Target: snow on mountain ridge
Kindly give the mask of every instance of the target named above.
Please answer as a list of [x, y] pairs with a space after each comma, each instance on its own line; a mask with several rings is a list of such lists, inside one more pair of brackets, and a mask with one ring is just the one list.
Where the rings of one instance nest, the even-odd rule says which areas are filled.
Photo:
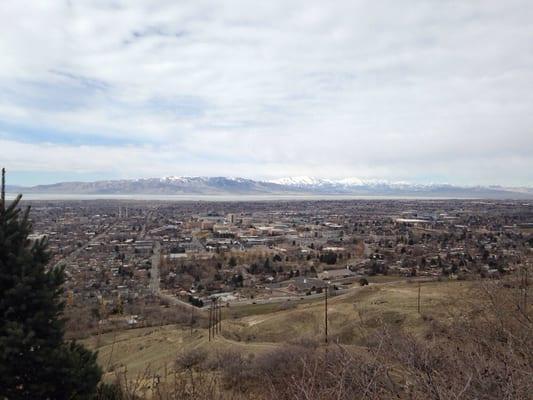
[[294, 186], [311, 186], [327, 184], [332, 183], [332, 181], [326, 179], [322, 179], [306, 176], [298, 176], [294, 177], [289, 177], [276, 179], [267, 181], [267, 182], [281, 185]]
[[317, 178], [305, 176], [299, 176], [295, 177], [290, 177], [275, 179], [266, 182], [289, 186], [303, 187], [316, 186], [337, 186], [346, 187], [369, 186], [378, 186], [382, 185], [397, 186], [424, 186], [403, 181], [393, 182], [381, 179], [362, 179], [354, 177], [334, 180], [330, 179]]
[[161, 183], [162, 182], [187, 182], [191, 179], [189, 177], [179, 176], [167, 176], [160, 178]]
[[166, 176], [158, 179], [162, 182], [183, 182], [183, 183], [195, 181], [200, 181], [205, 182], [211, 180], [217, 179], [221, 179], [238, 182], [243, 182], [250, 181], [250, 179], [238, 177], [232, 177], [212, 176], [214, 177], [208, 176]]
[[[181, 176], [166, 176], [158, 179], [161, 183], [166, 183], [189, 184], [195, 182], [200, 183], [206, 183], [217, 180], [223, 180], [244, 183], [248, 182], [267, 183], [298, 188], [310, 188], [314, 187], [321, 188], [329, 188], [333, 187], [346, 188], [366, 186], [370, 187], [387, 186], [399, 188], [408, 188], [408, 187], [421, 189], [431, 187], [449, 186], [446, 184], [437, 184], [433, 183], [425, 184], [413, 183], [405, 181], [390, 181], [382, 179], [363, 179], [354, 177], [338, 179], [333, 179], [319, 178], [307, 176], [300, 176], [288, 177], [262, 181], [255, 181], [248, 178], [235, 177]], [[150, 178], [144, 178], [143, 180], [150, 180]]]

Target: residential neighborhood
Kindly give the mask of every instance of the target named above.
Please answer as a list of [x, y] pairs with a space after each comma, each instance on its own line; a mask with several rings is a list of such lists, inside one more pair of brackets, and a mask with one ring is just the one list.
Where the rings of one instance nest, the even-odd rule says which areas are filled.
[[67, 307], [76, 315], [85, 316], [92, 329], [100, 329], [112, 322], [132, 326], [153, 323], [154, 315], [172, 317], [169, 305], [175, 304], [204, 308], [213, 297], [219, 297], [225, 307], [235, 307], [244, 304], [296, 301], [322, 294], [326, 288], [333, 294], [345, 292], [366, 282], [373, 277], [394, 281], [402, 279], [497, 279], [517, 268], [532, 251], [533, 210], [528, 203], [516, 201], [434, 200], [376, 201], [355, 200], [349, 201], [184, 202], [103, 201], [97, 202], [32, 202], [33, 240], [47, 239], [53, 255], [51, 265], [64, 265], [67, 276]]

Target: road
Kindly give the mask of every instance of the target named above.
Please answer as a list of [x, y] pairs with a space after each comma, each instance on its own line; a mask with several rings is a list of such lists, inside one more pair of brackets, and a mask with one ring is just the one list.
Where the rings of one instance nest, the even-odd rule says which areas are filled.
[[152, 294], [169, 303], [169, 304], [176, 305], [188, 308], [194, 307], [196, 309], [203, 310], [198, 308], [187, 302], [181, 300], [171, 295], [163, 293], [160, 288], [160, 276], [159, 269], [161, 258], [161, 244], [157, 241], [154, 246], [153, 253], [151, 260], [150, 280], [149, 287], [152, 293]]
[[160, 252], [161, 246], [159, 242], [156, 242], [153, 249], [153, 254], [151, 258], [151, 262], [150, 279], [149, 287], [151, 291], [154, 295], [159, 295], [160, 291], [160, 278], [159, 271], [160, 257]]
[[[281, 303], [287, 301], [297, 301], [322, 298], [324, 297], [324, 293], [316, 293], [309, 295], [278, 296], [264, 299], [248, 299], [229, 303], [231, 307], [235, 307], [256, 304], [264, 304]], [[352, 286], [351, 288], [336, 290], [332, 298], [340, 295], [351, 294], [363, 288], [365, 286]], [[383, 286], [394, 285], [402, 282], [406, 282], [406, 279], [402, 279], [381, 283], [370, 283], [369, 286]], [[418, 278], [411, 278], [412, 281], [419, 281], [424, 282], [429, 281], [433, 281], [436, 279], [424, 277], [420, 277]]]
[[[114, 225], [112, 222], [110, 225], [100, 233], [91, 239], [86, 242], [81, 246], [70, 253], [56, 262], [52, 268], [55, 268], [62, 264], [67, 264], [74, 260], [87, 246], [95, 243], [99, 241], [111, 230]], [[146, 234], [146, 227], [149, 221], [153, 214], [153, 212], [148, 213], [146, 219], [146, 223], [142, 227], [141, 231], [138, 236], [139, 239], [143, 239]]]
[[55, 268], [63, 264], [66, 265], [72, 261], [83, 251], [84, 251], [87, 246], [95, 243], [101, 240], [109, 231], [113, 226], [111, 223], [108, 228], [107, 228], [102, 232], [86, 242], [81, 246], [74, 250], [64, 257], [59, 260], [54, 264], [52, 268]]

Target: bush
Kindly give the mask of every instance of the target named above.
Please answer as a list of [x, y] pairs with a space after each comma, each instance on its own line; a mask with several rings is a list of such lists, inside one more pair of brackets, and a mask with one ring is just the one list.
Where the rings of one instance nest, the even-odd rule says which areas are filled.
[[125, 397], [119, 384], [113, 384], [101, 383], [99, 386], [94, 400], [121, 400], [125, 398]]
[[207, 354], [206, 350], [199, 348], [193, 348], [191, 349], [187, 349], [178, 354], [176, 361], [176, 366], [178, 369], [191, 370], [198, 367], [203, 363], [204, 363], [207, 358]]

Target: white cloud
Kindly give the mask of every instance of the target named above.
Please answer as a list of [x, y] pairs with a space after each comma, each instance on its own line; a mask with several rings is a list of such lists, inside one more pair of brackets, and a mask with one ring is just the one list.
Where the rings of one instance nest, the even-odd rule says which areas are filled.
[[[18, 170], [109, 171], [110, 175], [225, 175], [273, 178], [286, 175], [351, 176], [427, 181], [440, 180], [462, 183], [532, 184], [533, 116], [533, 54], [531, 46], [533, 7], [527, 0], [455, 2], [431, 1], [394, 2], [346, 1], [256, 2], [150, 1], [36, 2], [4, 1], [0, 6], [0, 55], [0, 122], [4, 123], [2, 149], [1, 163]], [[25, 137], [21, 127], [32, 130], [45, 129], [50, 137]], [[61, 132], [61, 141], [52, 133]]]

